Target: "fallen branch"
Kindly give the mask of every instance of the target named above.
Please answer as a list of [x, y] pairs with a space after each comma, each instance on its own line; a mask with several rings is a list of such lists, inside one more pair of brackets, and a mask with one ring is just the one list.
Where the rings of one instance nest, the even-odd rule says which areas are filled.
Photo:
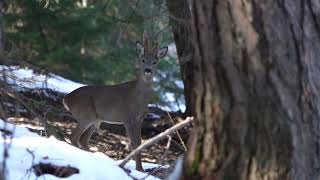
[[159, 166], [155, 168], [144, 177], [139, 180], [143, 180], [145, 179], [149, 176], [153, 174], [158, 171], [158, 170], [162, 168], [164, 159], [167, 155], [171, 144], [172, 136], [168, 135], [168, 141], [165, 149], [165, 153], [161, 156], [160, 161], [158, 164], [159, 164]]
[[141, 152], [144, 149], [156, 143], [169, 135], [170, 135], [176, 131], [188, 125], [193, 119], [193, 117], [187, 117], [186, 120], [183, 121], [175, 125], [161, 133], [154, 137], [150, 139], [149, 139], [142, 144], [134, 150], [128, 155], [127, 154], [126, 158], [118, 165], [123, 168], [126, 163], [133, 157], [137, 154]]

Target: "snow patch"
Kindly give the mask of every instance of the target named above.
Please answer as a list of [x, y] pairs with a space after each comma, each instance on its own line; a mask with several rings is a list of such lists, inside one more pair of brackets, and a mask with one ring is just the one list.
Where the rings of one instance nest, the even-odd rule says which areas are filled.
[[69, 93], [74, 90], [80, 87], [85, 86], [84, 84], [79, 83], [69, 80], [51, 73], [47, 74], [49, 75], [35, 73], [32, 69], [26, 68], [21, 68], [17, 66], [5, 66], [1, 65], [0, 68], [0, 72], [4, 71], [5, 73], [5, 78], [1, 72], [0, 76], [0, 80], [6, 78], [6, 81], [10, 84], [12, 84], [18, 86], [18, 88], [27, 88], [31, 89], [40, 88], [47, 88], [63, 93]]
[[[36, 175], [33, 171], [31, 167], [36, 164], [41, 163], [49, 163], [58, 166], [67, 166], [79, 169], [79, 174], [74, 174], [65, 178], [61, 178], [48, 174], [42, 175], [42, 178], [48, 180], [64, 179], [69, 180], [85, 180], [89, 179], [102, 180], [120, 180], [132, 179], [125, 171], [118, 166], [119, 161], [115, 161], [102, 153], [94, 153], [85, 151], [58, 140], [53, 137], [48, 138], [42, 137], [30, 131], [23, 127], [14, 125], [0, 120], [0, 128], [2, 135], [0, 138], [0, 152], [3, 152], [5, 146], [11, 143], [8, 151], [10, 156], [6, 160], [7, 165], [6, 170], [6, 179], [10, 180], [21, 179], [37, 179]], [[157, 180], [158, 178], [135, 170], [134, 161], [130, 161], [125, 167], [129, 169], [131, 176], [138, 179], [146, 177], [146, 179], [153, 180]], [[144, 163], [143, 164], [144, 169], [160, 166], [156, 164]], [[3, 162], [3, 156], [0, 156], [0, 162]], [[5, 135], [8, 138], [4, 138]], [[12, 137], [10, 142], [11, 135]]]
[[176, 58], [178, 57], [177, 54], [176, 44], [174, 43], [170, 43], [168, 46], [168, 53], [167, 54], [169, 57]]

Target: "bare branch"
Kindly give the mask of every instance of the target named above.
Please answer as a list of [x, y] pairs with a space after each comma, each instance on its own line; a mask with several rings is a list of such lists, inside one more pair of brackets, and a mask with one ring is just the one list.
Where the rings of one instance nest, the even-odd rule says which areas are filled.
[[[178, 131], [174, 131], [176, 132], [181, 143], [184, 149], [184, 151], [187, 151], [187, 149], [184, 142], [181, 137], [179, 132]], [[174, 124], [173, 120], [169, 112], [167, 112], [167, 114], [172, 124], [173, 126]]]
[[175, 132], [175, 131], [180, 129], [188, 125], [194, 118], [192, 117], [187, 117], [185, 120], [175, 125], [163, 132], [152, 138], [147, 140], [146, 142], [142, 144], [137, 148], [130, 153], [119, 165], [119, 166], [123, 168], [126, 163], [134, 156], [139, 153], [144, 149], [154, 144]]
[[158, 164], [161, 165], [157, 167], [150, 172], [144, 177], [139, 180], [143, 180], [145, 179], [149, 176], [153, 174], [159, 170], [163, 166], [163, 162], [168, 153], [171, 143], [172, 139], [172, 136], [168, 135], [168, 140], [165, 150], [164, 154], [161, 156], [160, 161]]

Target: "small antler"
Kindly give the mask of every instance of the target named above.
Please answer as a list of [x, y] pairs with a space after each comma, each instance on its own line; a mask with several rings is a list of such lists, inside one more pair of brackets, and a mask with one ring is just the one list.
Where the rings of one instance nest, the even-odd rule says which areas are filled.
[[158, 33], [156, 39], [156, 40], [153, 47], [153, 51], [157, 51], [160, 47], [161, 42], [162, 38], [162, 34], [160, 33]]
[[143, 36], [143, 41], [144, 51], [146, 52], [153, 53], [158, 51], [160, 47], [160, 44], [162, 39], [162, 35], [161, 33], [157, 33], [156, 37], [154, 42], [150, 41], [149, 35], [148, 35], [147, 31], [144, 31]]
[[150, 46], [149, 36], [147, 32], [148, 31], [144, 31], [143, 36], [143, 44], [145, 51], [149, 51], [148, 50]]

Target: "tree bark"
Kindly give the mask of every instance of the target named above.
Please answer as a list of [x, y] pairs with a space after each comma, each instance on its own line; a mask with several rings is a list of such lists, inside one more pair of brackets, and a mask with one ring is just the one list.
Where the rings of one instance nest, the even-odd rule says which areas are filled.
[[320, 106], [320, 60], [320, 4], [318, 0], [284, 0], [280, 1], [272, 0], [267, 1], [219, 0], [192, 0], [191, 34], [194, 50], [194, 56], [190, 63], [192, 72], [182, 72], [192, 75], [190, 85], [185, 87], [190, 94], [191, 104], [195, 117], [195, 126], [189, 140], [188, 152], [185, 161], [185, 168], [183, 179], [239, 179], [248, 180], [267, 179], [320, 180]]
[[170, 23], [175, 42], [180, 65], [181, 69], [181, 75], [184, 85], [184, 91], [186, 106], [185, 115], [187, 116], [193, 114], [194, 110], [192, 110], [192, 103], [191, 94], [190, 90], [192, 89], [191, 84], [193, 76], [192, 66], [193, 60], [192, 62], [193, 52], [192, 40], [190, 37], [191, 33], [190, 20], [191, 17], [190, 6], [186, 0], [166, 0], [167, 7], [169, 11], [169, 15]]
[[0, 0], [0, 55], [4, 50], [4, 29], [3, 14], [3, 8], [4, 0]]

